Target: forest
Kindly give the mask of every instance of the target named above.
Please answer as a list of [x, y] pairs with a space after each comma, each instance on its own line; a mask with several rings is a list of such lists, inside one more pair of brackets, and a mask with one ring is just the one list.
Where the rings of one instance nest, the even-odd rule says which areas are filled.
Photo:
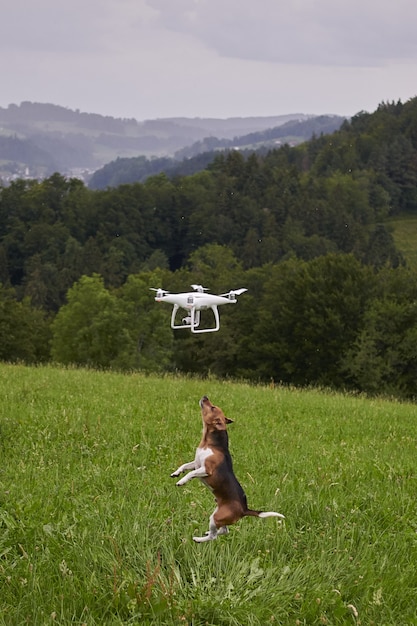
[[[131, 371], [186, 372], [264, 382], [313, 385], [415, 398], [417, 374], [417, 276], [396, 247], [389, 226], [389, 218], [417, 212], [417, 98], [404, 102], [382, 103], [374, 113], [360, 112], [333, 134], [317, 136], [300, 145], [246, 155], [237, 150], [222, 151], [200, 172], [187, 176], [169, 176], [164, 172], [140, 182], [99, 190], [88, 189], [81, 181], [56, 173], [43, 181], [18, 180], [0, 189], [0, 360], [31, 363], [52, 362]], [[170, 331], [170, 307], [155, 303], [151, 286], [182, 292], [198, 281], [215, 293], [246, 286], [237, 306], [221, 310], [221, 331], [196, 337], [183, 330]]]

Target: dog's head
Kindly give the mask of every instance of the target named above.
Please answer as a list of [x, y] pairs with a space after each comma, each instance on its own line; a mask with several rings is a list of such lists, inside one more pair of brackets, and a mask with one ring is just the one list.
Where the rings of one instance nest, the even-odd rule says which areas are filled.
[[234, 422], [225, 416], [222, 410], [218, 407], [212, 404], [207, 396], [203, 396], [200, 400], [199, 404], [201, 408], [202, 416], [203, 423], [209, 432], [217, 430], [219, 431], [226, 430], [227, 424]]

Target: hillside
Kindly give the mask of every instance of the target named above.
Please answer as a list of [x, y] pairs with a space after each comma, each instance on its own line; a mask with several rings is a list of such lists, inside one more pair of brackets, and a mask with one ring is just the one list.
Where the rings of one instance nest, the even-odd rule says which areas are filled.
[[284, 144], [294, 146], [310, 139], [316, 135], [329, 134], [340, 128], [345, 119], [337, 116], [318, 116], [303, 120], [293, 120], [278, 126], [240, 136], [236, 136], [231, 139], [219, 139], [213, 136], [207, 137], [181, 149], [175, 152], [174, 157], [154, 158], [150, 159], [145, 157], [119, 158], [111, 162], [94, 172], [89, 182], [89, 186], [93, 189], [103, 189], [127, 183], [142, 182], [149, 176], [163, 172], [171, 177], [189, 175], [196, 173], [206, 168], [221, 151], [234, 150], [239, 150], [243, 155], [247, 156], [255, 151], [259, 154], [275, 149]]
[[[141, 185], [117, 188], [118, 182], [128, 183], [130, 179], [115, 181], [114, 189], [100, 193], [56, 174], [40, 183], [36, 192], [33, 181], [19, 182], [3, 190], [0, 199], [0, 249], [8, 260], [2, 273], [15, 286], [25, 285], [34, 270], [31, 259], [62, 267], [69, 263], [68, 240], [75, 240], [81, 248], [69, 264], [74, 264], [66, 280], [79, 276], [78, 263], [83, 259], [84, 271], [98, 271], [118, 284], [156, 253], [163, 253], [171, 270], [180, 269], [194, 251], [205, 244], [226, 245], [247, 269], [293, 256], [308, 260], [327, 252], [354, 253], [359, 260], [378, 265], [400, 263], [388, 231], [379, 225], [395, 215], [417, 211], [416, 122], [417, 98], [404, 104], [383, 104], [372, 114], [359, 114], [332, 134], [317, 136], [297, 147], [288, 146], [246, 156], [243, 151], [214, 152], [184, 160], [180, 165], [189, 166], [191, 171], [174, 171], [175, 178], [161, 175], [154, 181], [152, 175]], [[83, 124], [97, 127], [103, 120], [59, 109], [59, 124], [75, 117]], [[119, 159], [119, 165], [138, 165], [144, 170], [155, 163], [143, 157], [137, 160]], [[60, 292], [71, 284], [67, 282], [55, 293], [54, 300], [62, 303]], [[162, 158], [158, 167], [167, 170], [170, 161]], [[194, 159], [200, 160], [198, 175], [192, 169]], [[137, 170], [127, 174], [137, 181]], [[38, 122], [44, 109], [40, 107], [37, 114]], [[146, 176], [157, 173], [148, 168]]]
[[[203, 118], [173, 118], [138, 121], [134, 119], [121, 119], [76, 111], [51, 104], [23, 102], [19, 105], [12, 104], [5, 108], [0, 108], [0, 179], [8, 180], [19, 175], [28, 175], [32, 177], [45, 177], [57, 171], [65, 175], [85, 176], [114, 159], [143, 156], [148, 157], [174, 157], [177, 152], [209, 137], [226, 141], [280, 126], [295, 121], [307, 121], [313, 117], [299, 113], [279, 116], [219, 119]], [[198, 152], [205, 151], [203, 146]]]
[[[149, 175], [143, 183], [125, 184], [102, 190], [90, 189], [80, 180], [55, 174], [41, 181], [20, 179], [0, 189], [0, 331], [0, 360], [29, 362], [50, 361], [123, 370], [180, 371], [301, 385], [311, 384], [417, 398], [417, 279], [407, 250], [415, 246], [411, 230], [417, 214], [417, 97], [405, 103], [382, 103], [373, 114], [359, 113], [332, 134], [317, 136], [301, 144], [247, 154], [236, 149], [217, 153], [205, 169], [190, 175]], [[159, 287], [181, 292], [195, 282], [218, 294], [241, 286], [248, 289], [236, 307], [224, 307], [220, 333], [196, 339], [188, 331], [171, 331], [169, 308], [155, 305], [150, 289]]]

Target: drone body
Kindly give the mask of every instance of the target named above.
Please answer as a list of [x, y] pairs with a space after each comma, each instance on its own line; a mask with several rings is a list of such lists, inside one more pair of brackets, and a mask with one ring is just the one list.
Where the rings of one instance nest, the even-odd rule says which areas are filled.
[[[162, 289], [153, 289], [156, 293], [155, 301], [160, 302], [167, 302], [173, 305], [171, 320], [171, 329], [190, 329], [192, 333], [198, 333], [215, 332], [219, 330], [220, 326], [218, 306], [226, 304], [235, 304], [238, 299], [235, 297], [248, 290], [244, 288], [236, 290], [232, 290], [225, 294], [217, 295], [204, 293], [208, 290], [200, 285], [191, 285], [194, 291], [190, 292], [172, 294]], [[214, 316], [215, 326], [207, 328], [198, 328], [200, 323], [200, 312], [207, 309], [212, 309]], [[181, 319], [181, 325], [176, 322], [177, 311], [181, 308], [187, 311], [187, 316]]]

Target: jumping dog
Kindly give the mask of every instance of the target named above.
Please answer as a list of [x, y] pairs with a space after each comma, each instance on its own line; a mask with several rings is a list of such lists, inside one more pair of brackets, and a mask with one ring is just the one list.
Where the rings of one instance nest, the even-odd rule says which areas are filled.
[[199, 402], [201, 409], [203, 428], [202, 438], [196, 452], [194, 461], [181, 465], [170, 477], [176, 477], [188, 470], [192, 470], [175, 484], [180, 487], [194, 478], [200, 478], [213, 492], [217, 506], [210, 518], [209, 530], [204, 537], [193, 537], [194, 541], [201, 543], [216, 539], [219, 535], [228, 534], [228, 525], [234, 524], [244, 516], [253, 516], [261, 518], [274, 517], [285, 518], [282, 514], [275, 512], [264, 512], [252, 510], [248, 508], [246, 496], [233, 471], [233, 466], [228, 443], [227, 424], [234, 422], [225, 416], [220, 408], [212, 404], [207, 396], [203, 396]]

